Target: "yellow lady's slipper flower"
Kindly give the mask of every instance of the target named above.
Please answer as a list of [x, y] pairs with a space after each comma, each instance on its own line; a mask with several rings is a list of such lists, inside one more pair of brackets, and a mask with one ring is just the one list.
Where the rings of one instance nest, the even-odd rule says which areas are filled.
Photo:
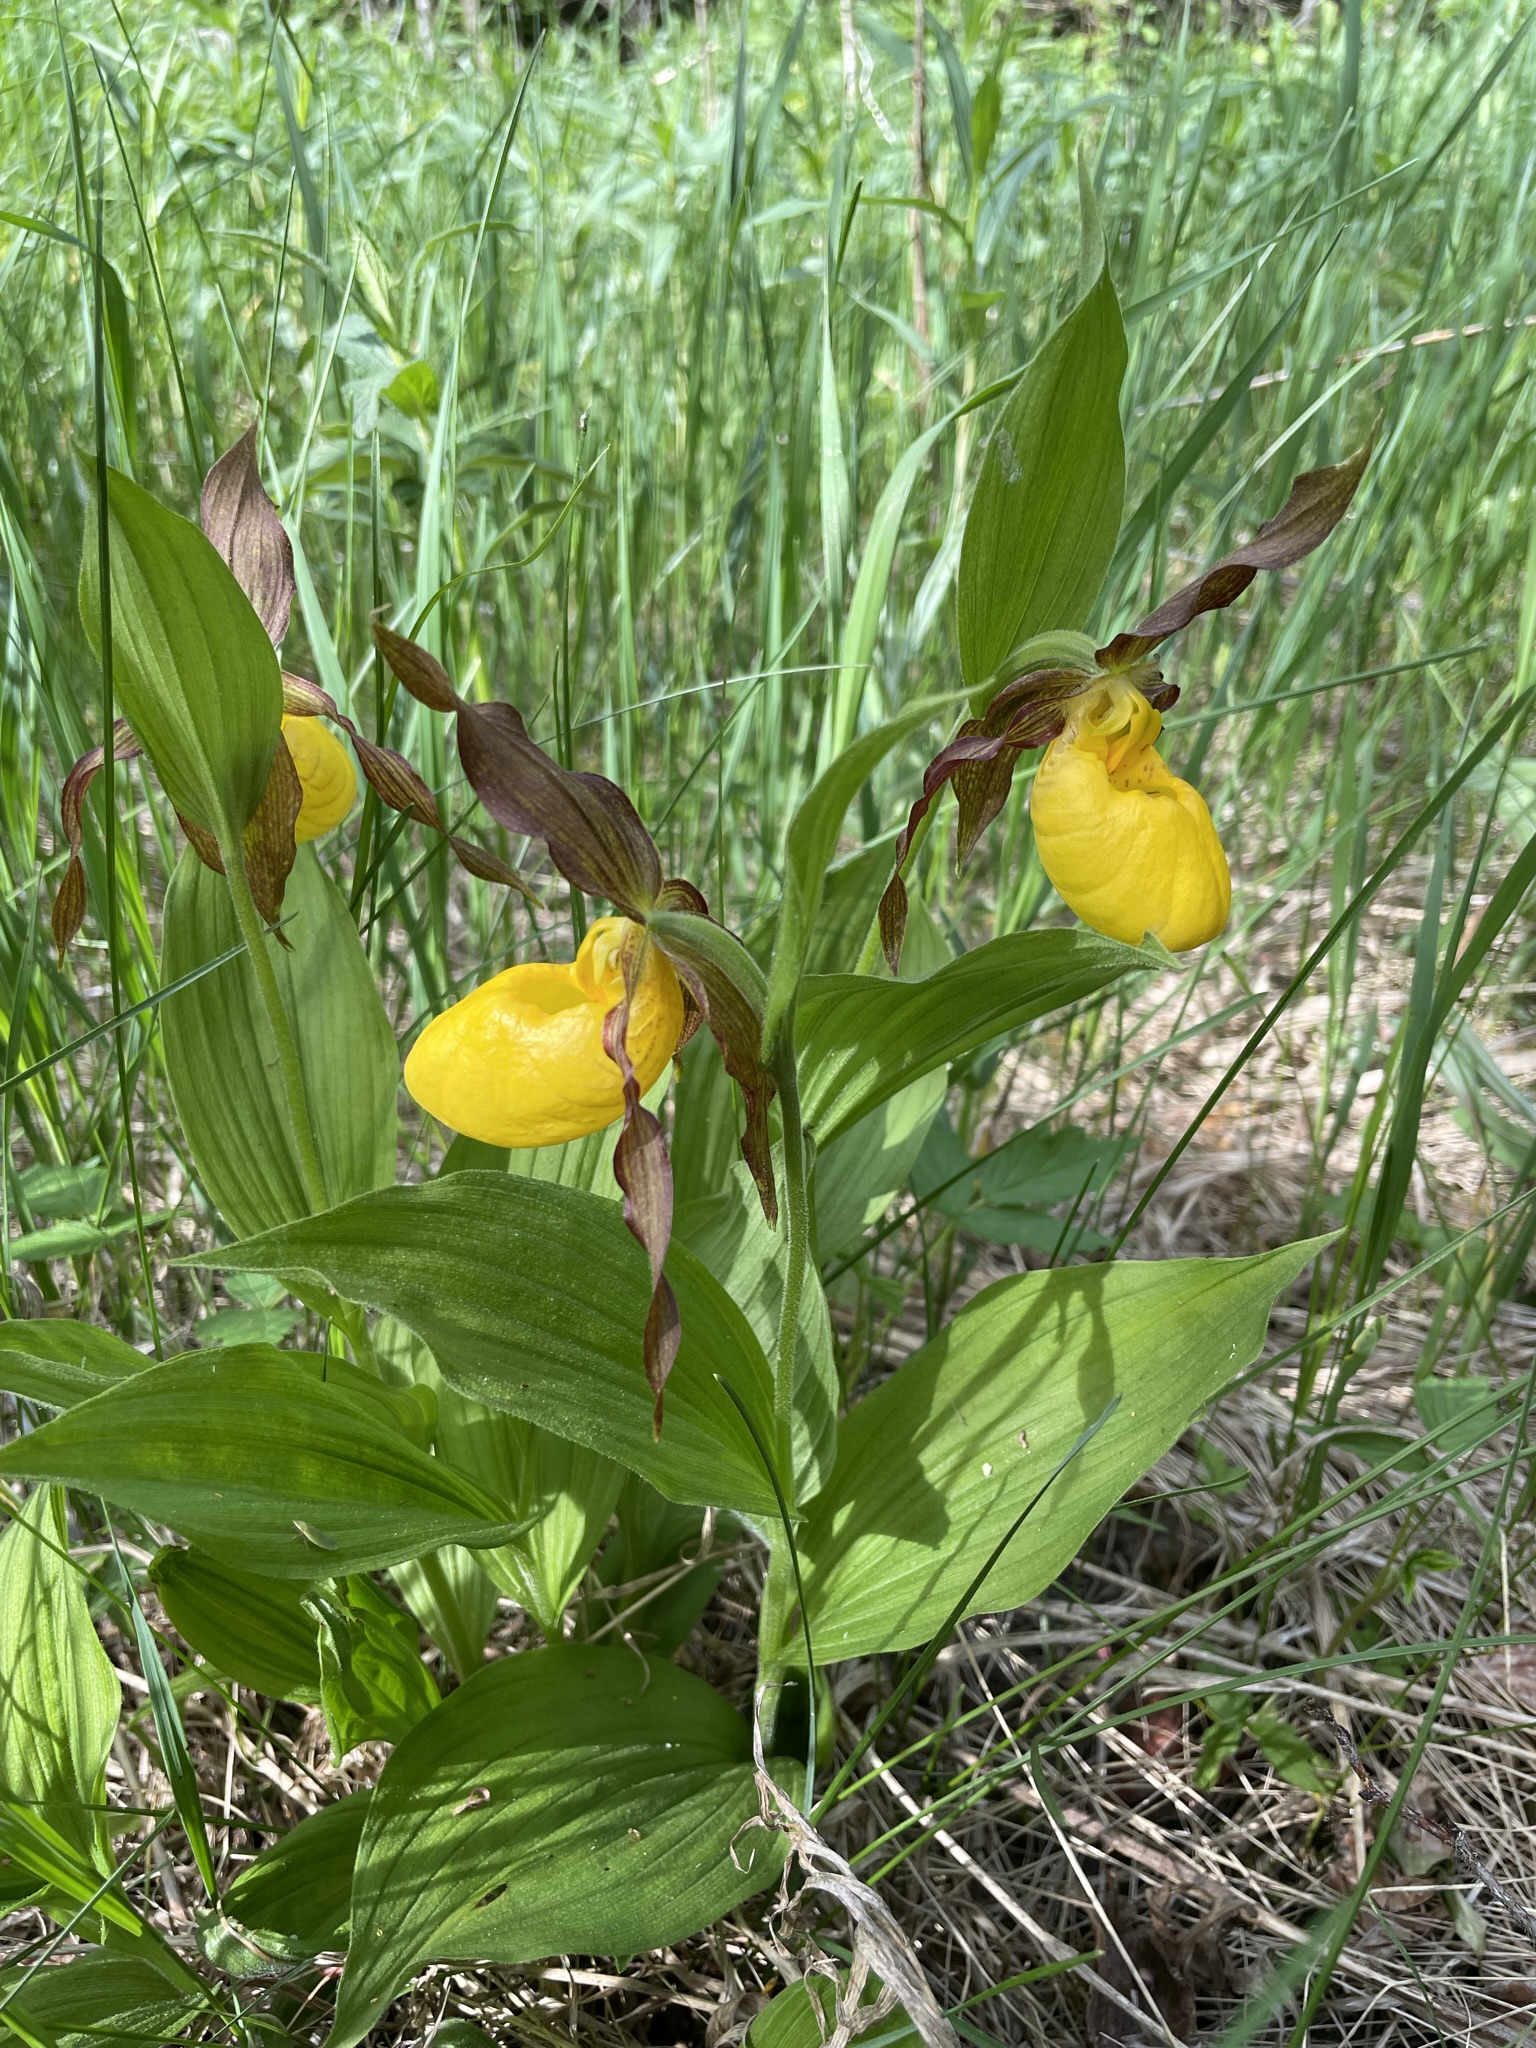
[[626, 1044], [642, 1093], [656, 1083], [676, 1049], [684, 1024], [683, 995], [671, 964], [630, 920], [610, 916], [591, 926], [573, 963], [521, 963], [493, 977], [425, 1027], [406, 1060], [404, 1078], [411, 1095], [431, 1114], [459, 1133], [492, 1145], [522, 1148], [565, 1142], [602, 1129], [624, 1114], [621, 1073], [603, 1045], [603, 1017], [624, 998], [623, 948], [636, 939], [646, 949], [629, 1016]]
[[337, 826], [346, 817], [357, 797], [357, 776], [347, 748], [314, 716], [283, 716], [281, 729], [303, 788], [303, 800], [295, 825], [295, 841], [302, 843], [317, 838]]
[[1139, 689], [1124, 680], [1099, 681], [1068, 704], [1066, 728], [1048, 749], [1034, 780], [1030, 805], [1036, 843], [1043, 867], [1059, 895], [1086, 924], [1105, 935], [1137, 945], [1150, 932], [1172, 951], [1189, 950], [1210, 940], [1224, 928], [1230, 911], [1231, 888], [1228, 864], [1205, 803], [1196, 790], [1170, 773], [1156, 749], [1163, 719]]

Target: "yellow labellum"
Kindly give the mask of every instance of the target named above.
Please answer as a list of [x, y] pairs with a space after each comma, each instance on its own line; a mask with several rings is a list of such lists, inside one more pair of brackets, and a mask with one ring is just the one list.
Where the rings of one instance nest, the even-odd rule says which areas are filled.
[[282, 732], [303, 788], [303, 800], [295, 827], [295, 839], [301, 843], [315, 839], [341, 823], [356, 801], [357, 785], [356, 773], [348, 750], [316, 716], [289, 716], [282, 718]]
[[1065, 730], [1049, 747], [1032, 784], [1031, 813], [1039, 857], [1058, 894], [1085, 923], [1105, 935], [1137, 945], [1149, 933], [1174, 952], [1192, 949], [1215, 937], [1226, 925], [1232, 892], [1227, 861], [1205, 803], [1195, 788], [1170, 773], [1155, 747], [1163, 725], [1160, 714], [1132, 683], [1105, 680], [1070, 702]]
[[630, 920], [610, 917], [593, 924], [572, 963], [526, 962], [494, 976], [427, 1026], [406, 1060], [404, 1080], [414, 1099], [449, 1128], [488, 1144], [520, 1148], [565, 1142], [600, 1130], [621, 1116], [624, 1106], [621, 1074], [602, 1046], [603, 1017], [624, 997], [622, 952], [627, 940], [641, 943], [645, 953], [628, 1023], [627, 1046], [643, 1093], [660, 1077], [677, 1046], [684, 1020], [682, 992], [670, 963]]

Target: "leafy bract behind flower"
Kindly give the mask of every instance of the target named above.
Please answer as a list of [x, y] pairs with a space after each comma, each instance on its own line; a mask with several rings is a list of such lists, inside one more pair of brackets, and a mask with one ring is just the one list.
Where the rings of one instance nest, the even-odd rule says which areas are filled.
[[746, 1107], [741, 1146], [769, 1222], [778, 1219], [767, 1115], [775, 1084], [763, 1058], [764, 977], [740, 941], [710, 918], [704, 897], [685, 880], [664, 877], [659, 850], [626, 794], [603, 776], [564, 768], [533, 741], [515, 706], [466, 700], [432, 653], [375, 621], [375, 640], [398, 681], [419, 703], [455, 718], [461, 764], [482, 805], [505, 829], [542, 842], [572, 888], [609, 902], [618, 916], [593, 927], [575, 963], [555, 968], [530, 963], [495, 978], [426, 1029], [407, 1067], [407, 1083], [419, 1100], [469, 1135], [515, 1132], [494, 1142], [528, 1145], [575, 1137], [624, 1116], [613, 1160], [628, 1227], [650, 1260], [653, 1292], [642, 1345], [646, 1374], [656, 1398], [655, 1427], [660, 1432], [663, 1390], [681, 1340], [676, 1302], [663, 1270], [672, 1223], [672, 1175], [661, 1126], [640, 1098], [699, 1020], [707, 1022]]
[[[108, 472], [114, 599], [112, 645], [120, 698], [142, 731], [123, 718], [114, 723], [113, 760], [148, 754], [199, 859], [223, 874], [226, 849], [237, 839], [253, 900], [270, 924], [278, 920], [296, 846], [338, 826], [356, 801], [357, 777], [344, 746], [314, 720], [325, 717], [349, 733], [368, 784], [382, 802], [445, 836], [461, 865], [476, 875], [528, 891], [515, 869], [445, 831], [431, 791], [402, 755], [365, 738], [318, 685], [283, 671], [279, 691], [268, 690], [277, 673], [272, 652], [286, 635], [295, 588], [292, 543], [260, 480], [255, 426], [208, 471], [201, 498], [202, 533], [123, 477]], [[69, 858], [50, 921], [61, 961], [85, 914], [87, 881], [81, 859], [84, 801], [106, 753], [98, 746], [72, 764], [61, 794], [61, 820]], [[92, 637], [100, 638], [99, 568], [89, 546], [82, 564], [82, 606]]]
[[1168, 771], [1156, 748], [1162, 717], [1133, 683], [1107, 678], [1070, 702], [1063, 731], [1049, 746], [1031, 787], [1030, 806], [1040, 863], [1063, 901], [1095, 931], [1138, 945], [1149, 932], [1175, 953], [1202, 945], [1222, 931], [1230, 911], [1231, 889], [1227, 860], [1200, 793]]
[[629, 943], [641, 954], [625, 1040], [642, 1095], [661, 1077], [684, 1031], [684, 997], [671, 965], [640, 927], [623, 918], [605, 918], [590, 927], [574, 962], [525, 961], [492, 977], [427, 1025], [407, 1057], [404, 1082], [415, 1100], [453, 1130], [490, 1145], [523, 1148], [564, 1143], [597, 1132], [623, 1115], [625, 1104], [621, 1070], [604, 1049], [603, 1020], [625, 999], [624, 950]]
[[1370, 457], [1369, 443], [1342, 463], [1298, 476], [1284, 506], [1254, 536], [1102, 648], [1072, 632], [1049, 632], [1016, 651], [999, 688], [931, 762], [896, 849], [896, 869], [880, 904], [880, 937], [893, 974], [899, 963], [908, 909], [903, 868], [914, 834], [947, 783], [954, 783], [959, 811], [959, 857], [965, 860], [983, 829], [1003, 808], [1022, 752], [1049, 744], [1031, 808], [1038, 848], [1047, 873], [1070, 908], [1105, 936], [1138, 940], [1150, 930], [1174, 951], [1203, 943], [1223, 928], [1229, 908], [1227, 866], [1202, 798], [1167, 770], [1155, 748], [1161, 716], [1179, 696], [1148, 657], [1202, 613], [1229, 606], [1261, 571], [1292, 567], [1331, 535], [1353, 499]]

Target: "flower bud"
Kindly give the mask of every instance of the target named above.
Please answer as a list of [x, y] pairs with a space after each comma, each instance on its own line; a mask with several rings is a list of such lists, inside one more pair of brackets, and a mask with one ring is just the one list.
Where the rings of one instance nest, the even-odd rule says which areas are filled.
[[357, 780], [351, 757], [341, 742], [314, 716], [283, 716], [282, 732], [297, 771], [304, 795], [294, 830], [295, 841], [302, 843], [317, 838], [341, 823], [356, 801]]
[[1086, 924], [1105, 935], [1136, 945], [1149, 933], [1173, 951], [1192, 950], [1220, 933], [1229, 916], [1231, 888], [1227, 862], [1204, 800], [1190, 785], [1171, 774], [1155, 748], [1163, 720], [1139, 688], [1124, 680], [1103, 680], [1081, 694], [1068, 707], [1066, 726], [1042, 759], [1031, 791], [1031, 814], [1040, 862], [1059, 895]]
[[624, 999], [624, 947], [638, 942], [644, 949], [629, 1015], [626, 1044], [642, 1093], [661, 1077], [682, 1033], [685, 1013], [681, 989], [672, 967], [638, 925], [613, 916], [594, 923], [573, 963], [524, 962], [495, 976], [426, 1026], [405, 1062], [405, 1086], [422, 1106], [453, 1130], [491, 1145], [521, 1148], [566, 1142], [604, 1128], [624, 1114], [625, 1100], [620, 1068], [603, 1047], [603, 1019]]

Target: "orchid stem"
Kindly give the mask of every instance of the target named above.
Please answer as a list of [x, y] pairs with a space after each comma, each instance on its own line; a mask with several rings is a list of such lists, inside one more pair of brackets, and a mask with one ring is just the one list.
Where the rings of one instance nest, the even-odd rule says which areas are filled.
[[806, 1165], [806, 1151], [793, 1046], [794, 1019], [792, 1010], [783, 1025], [773, 1071], [781, 1106], [786, 1228], [786, 1262], [774, 1378], [776, 1446], [788, 1498], [793, 1499], [792, 1421], [795, 1361], [800, 1312], [809, 1255], [810, 1207]]
[[219, 846], [231, 899], [243, 941], [252, 963], [258, 989], [274, 1039], [302, 1183], [312, 1211], [318, 1213], [330, 1206], [324, 1176], [312, 1127], [297, 1046], [267, 946], [266, 935], [251, 892], [241, 846], [235, 841]]

